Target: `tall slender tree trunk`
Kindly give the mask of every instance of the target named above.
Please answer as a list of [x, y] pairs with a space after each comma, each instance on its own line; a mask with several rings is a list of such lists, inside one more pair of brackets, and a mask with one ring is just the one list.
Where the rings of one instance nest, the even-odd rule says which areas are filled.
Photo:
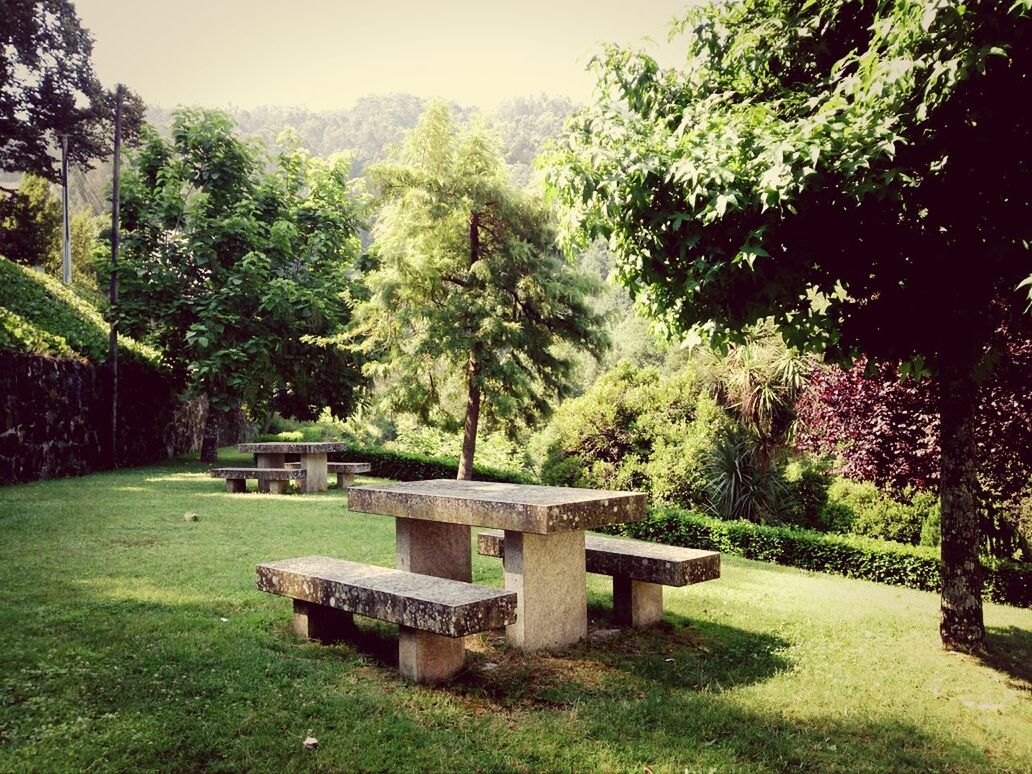
[[949, 650], [970, 652], [983, 650], [985, 635], [981, 594], [982, 588], [978, 504], [977, 451], [974, 434], [977, 383], [975, 378], [978, 350], [971, 346], [966, 352], [944, 359], [940, 371], [941, 471], [941, 544], [942, 580], [940, 633], [943, 647]]
[[202, 462], [213, 464], [217, 463], [217, 456], [219, 444], [219, 436], [222, 414], [213, 404], [209, 396], [205, 424], [203, 434], [200, 458]]
[[[474, 466], [474, 459], [481, 401], [481, 394], [479, 382], [481, 345], [475, 340], [471, 347], [467, 364], [467, 386], [468, 390], [462, 449], [457, 476], [457, 480], [469, 480], [473, 478]], [[480, 213], [472, 211], [469, 223], [469, 264], [470, 268], [479, 259], [480, 249], [479, 229], [480, 221]]]
[[479, 346], [475, 345], [470, 354], [467, 366], [468, 395], [464, 426], [464, 432], [461, 456], [457, 476], [458, 480], [469, 480], [473, 478], [474, 466], [474, 459], [481, 401], [481, 394], [479, 384]]

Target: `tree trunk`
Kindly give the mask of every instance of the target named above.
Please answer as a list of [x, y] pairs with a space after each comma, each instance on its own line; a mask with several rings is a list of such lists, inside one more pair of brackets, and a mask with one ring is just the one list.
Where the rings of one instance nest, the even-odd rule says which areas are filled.
[[941, 545], [942, 579], [940, 634], [943, 647], [953, 651], [972, 652], [983, 650], [985, 635], [981, 594], [982, 588], [978, 504], [977, 451], [974, 435], [974, 414], [976, 406], [976, 384], [977, 349], [969, 356], [951, 358], [942, 363], [940, 387], [941, 455]]
[[467, 368], [468, 394], [464, 426], [464, 432], [461, 456], [457, 476], [458, 480], [472, 480], [474, 471], [474, 458], [480, 411], [481, 395], [478, 381], [479, 373], [478, 353], [479, 347], [475, 346], [469, 357]]
[[[471, 348], [467, 365], [467, 380], [468, 392], [461, 457], [457, 474], [457, 480], [472, 480], [474, 471], [474, 458], [481, 400], [481, 395], [479, 383], [480, 355], [481, 348], [479, 342], [474, 342]], [[479, 232], [480, 213], [472, 211], [469, 222], [469, 264], [471, 268], [479, 258], [480, 247]]]
[[219, 435], [222, 413], [214, 406], [209, 398], [203, 435], [200, 458], [201, 462], [212, 464], [216, 464], [219, 444]]

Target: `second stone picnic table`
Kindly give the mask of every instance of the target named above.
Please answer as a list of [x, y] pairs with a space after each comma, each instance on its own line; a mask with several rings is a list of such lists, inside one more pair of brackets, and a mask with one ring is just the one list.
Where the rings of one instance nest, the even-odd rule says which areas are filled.
[[307, 473], [301, 484], [301, 491], [305, 493], [327, 491], [327, 455], [331, 453], [344, 452], [348, 450], [348, 444], [341, 442], [258, 442], [256, 443], [242, 443], [237, 446], [238, 451], [255, 454], [257, 466], [267, 468], [284, 468], [286, 455], [299, 455], [301, 466]]
[[587, 635], [585, 530], [644, 518], [645, 495], [630, 492], [446, 479], [354, 487], [349, 490], [349, 510], [395, 517], [397, 569], [469, 582], [472, 575], [471, 525], [505, 530], [503, 563], [506, 590], [517, 592], [517, 621], [506, 630], [508, 643], [527, 651], [571, 645]]

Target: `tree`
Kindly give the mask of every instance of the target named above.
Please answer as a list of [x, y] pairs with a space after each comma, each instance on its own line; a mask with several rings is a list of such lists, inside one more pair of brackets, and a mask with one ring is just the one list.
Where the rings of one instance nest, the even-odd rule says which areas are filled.
[[976, 511], [977, 467], [972, 423], [976, 389], [994, 360], [993, 332], [1005, 317], [1013, 329], [1030, 324], [1015, 288], [1029, 275], [1030, 122], [1013, 107], [1030, 101], [1032, 40], [1028, 1], [963, 3], [952, 0], [887, 0], [883, 2], [743, 0], [695, 8], [675, 25], [675, 33], [687, 33], [685, 67], [663, 71], [647, 56], [610, 46], [597, 60], [599, 101], [573, 120], [567, 137], [555, 152], [552, 180], [572, 231], [611, 239], [618, 261], [617, 273], [641, 303], [672, 332], [722, 344], [760, 319], [773, 318], [789, 343], [846, 364], [863, 353], [875, 361], [902, 362], [909, 372], [937, 372], [942, 439], [942, 640], [947, 649], [978, 650], [984, 644]]
[[[797, 439], [803, 449], [836, 456], [841, 474], [857, 480], [869, 481], [895, 492], [933, 490], [939, 483], [939, 425], [935, 379], [901, 379], [897, 370], [885, 365], [868, 374], [862, 362], [850, 370], [817, 368], [807, 385], [797, 407], [803, 428]], [[1020, 515], [1023, 498], [1032, 492], [1032, 394], [1028, 388], [1032, 370], [1032, 338], [1016, 339], [1003, 333], [1002, 357], [989, 378], [979, 386], [975, 438], [979, 468], [978, 505], [985, 548], [992, 556], [1011, 557], [1018, 549], [1028, 558], [1027, 538], [1021, 534]]]
[[31, 266], [44, 266], [60, 253], [62, 215], [61, 204], [53, 194], [49, 182], [42, 177], [27, 174], [23, 176], [20, 187], [8, 197], [0, 197], [0, 255], [21, 264]]
[[356, 288], [360, 197], [348, 177], [349, 161], [341, 156], [327, 161], [310, 157], [290, 135], [284, 137], [284, 149], [273, 159], [235, 137], [229, 116], [215, 111], [181, 110], [174, 118], [171, 141], [149, 131], [144, 146], [133, 156], [123, 184], [123, 261], [120, 271], [122, 291], [119, 315], [127, 330], [157, 343], [171, 372], [188, 391], [207, 395], [210, 405], [201, 459], [215, 461], [219, 414], [244, 404], [260, 416], [274, 404], [290, 413], [309, 417], [328, 405], [339, 418], [351, 412], [362, 380], [358, 362], [331, 340], [350, 319], [352, 295]]
[[446, 104], [431, 105], [390, 163], [376, 167], [372, 173], [381, 190], [384, 204], [374, 231], [374, 251], [381, 264], [368, 278], [372, 297], [358, 309], [353, 338], [377, 359], [368, 366], [369, 373], [389, 380], [391, 405], [448, 423], [444, 406], [450, 389], [464, 393], [464, 435], [458, 478], [472, 478], [477, 431], [482, 411], [489, 422], [528, 422], [548, 412], [551, 398], [565, 394], [574, 360], [557, 346], [567, 342], [597, 353], [602, 349], [601, 318], [584, 303], [595, 283], [566, 265], [556, 249], [550, 218], [542, 204], [511, 189], [493, 137], [477, 123], [460, 133]]
[[[61, 174], [57, 150], [61, 136], [68, 136], [69, 162], [87, 168], [93, 159], [105, 157], [110, 153], [114, 95], [104, 90], [92, 70], [92, 37], [79, 21], [72, 3], [67, 0], [3, 0], [0, 6], [0, 171], [29, 171], [56, 182]], [[129, 93], [123, 108], [124, 136], [134, 138], [142, 120], [144, 105], [138, 96]]]

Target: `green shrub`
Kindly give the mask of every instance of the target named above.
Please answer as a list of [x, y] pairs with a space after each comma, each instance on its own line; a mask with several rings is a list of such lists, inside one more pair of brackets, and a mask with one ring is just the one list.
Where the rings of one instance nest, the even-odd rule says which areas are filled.
[[851, 533], [882, 540], [888, 540], [915, 545], [919, 543], [923, 518], [919, 512], [906, 504], [886, 498], [878, 501], [855, 516], [851, 529]]
[[711, 444], [710, 440], [703, 432], [690, 433], [679, 443], [671, 443], [665, 440], [658, 442], [651, 457], [643, 470], [649, 481], [654, 503], [702, 510], [707, 505], [706, 490], [707, 483], [705, 459]]
[[730, 422], [689, 370], [664, 378], [654, 369], [639, 369], [624, 360], [600, 377], [585, 394], [561, 405], [549, 426], [531, 443], [544, 451], [539, 475], [546, 484], [643, 491], [651, 496], [655, 502], [701, 509], [707, 503], [705, 458], [718, 432]]
[[[355, 446], [338, 455], [330, 455], [351, 462], [367, 462], [371, 464], [372, 470], [370, 475], [404, 481], [447, 478], [455, 479], [458, 469], [458, 462], [457, 458], [439, 457], [377, 448], [361, 447]], [[510, 483], [535, 483], [526, 475], [517, 471], [506, 470], [479, 465], [474, 466], [474, 480]]]
[[[824, 534], [810, 530], [759, 525], [746, 521], [726, 521], [676, 509], [654, 509], [644, 521], [622, 525], [619, 531], [628, 536], [670, 544], [710, 550], [821, 572], [825, 572], [929, 591], [940, 590], [940, 563], [938, 552], [930, 548], [905, 545], [849, 535]], [[986, 559], [983, 563], [984, 595], [992, 601], [1022, 607], [1032, 607], [1032, 565]]]
[[274, 433], [263, 434], [258, 437], [258, 442], [298, 443], [306, 440], [304, 433], [300, 430], [294, 431], [285, 431]]
[[873, 483], [867, 482], [858, 482], [842, 477], [833, 479], [828, 490], [828, 498], [829, 506], [840, 506], [848, 508], [854, 515], [873, 506], [882, 498], [881, 493]]
[[[107, 358], [109, 326], [98, 309], [69, 289], [56, 279], [0, 258], [0, 306], [42, 331], [62, 338], [73, 351], [93, 362], [101, 362]], [[125, 355], [130, 359], [154, 365], [160, 361], [159, 352], [128, 337], [120, 336], [119, 341]]]
[[829, 488], [833, 479], [825, 466], [817, 464], [810, 459], [791, 462], [786, 468], [785, 479], [787, 490], [787, 498], [785, 510], [782, 515], [782, 521], [788, 525], [828, 532], [834, 525], [826, 521], [829, 496]]
[[564, 454], [560, 446], [557, 442], [547, 447], [544, 460], [540, 470], [540, 476], [542, 481], [555, 486], [585, 487], [589, 485], [586, 474], [587, 466], [583, 459], [574, 454]]
[[[390, 450], [420, 454], [433, 457], [460, 458], [463, 440], [461, 432], [447, 432], [441, 429], [423, 424], [413, 416], [404, 415], [393, 418], [394, 436], [372, 444]], [[510, 470], [530, 470], [524, 446], [516, 444], [501, 432], [487, 432], [482, 428], [478, 434], [475, 459], [488, 467]], [[360, 439], [347, 437], [350, 442], [361, 443]]]
[[315, 442], [327, 440], [323, 428], [316, 425], [306, 426], [293, 430], [288, 430], [272, 433], [263, 434], [259, 436], [258, 441], [265, 442], [295, 443], [304, 442]]
[[937, 508], [926, 516], [921, 525], [921, 531], [919, 544], [923, 546], [932, 547], [938, 547], [941, 542], [941, 523], [940, 510]]
[[[823, 520], [835, 531], [847, 532], [873, 538], [908, 543], [914, 545], [922, 543], [922, 534], [925, 533], [924, 540], [932, 541], [932, 531], [938, 524], [938, 498], [932, 493], [908, 490], [901, 493], [901, 499], [897, 500], [880, 491], [873, 483], [852, 481], [839, 477], [829, 487]], [[937, 541], [923, 544], [936, 545]]]
[[717, 438], [707, 456], [706, 471], [706, 487], [709, 499], [709, 511], [720, 518], [730, 520], [743, 519], [755, 522], [778, 522], [785, 507], [788, 494], [782, 470], [777, 467], [762, 467], [758, 459], [759, 447], [743, 429], [736, 429]]
[[938, 547], [941, 541], [941, 514], [939, 497], [935, 494], [930, 492], [918, 492], [912, 496], [911, 504], [919, 513], [923, 513], [920, 535], [919, 544], [923, 546]]

